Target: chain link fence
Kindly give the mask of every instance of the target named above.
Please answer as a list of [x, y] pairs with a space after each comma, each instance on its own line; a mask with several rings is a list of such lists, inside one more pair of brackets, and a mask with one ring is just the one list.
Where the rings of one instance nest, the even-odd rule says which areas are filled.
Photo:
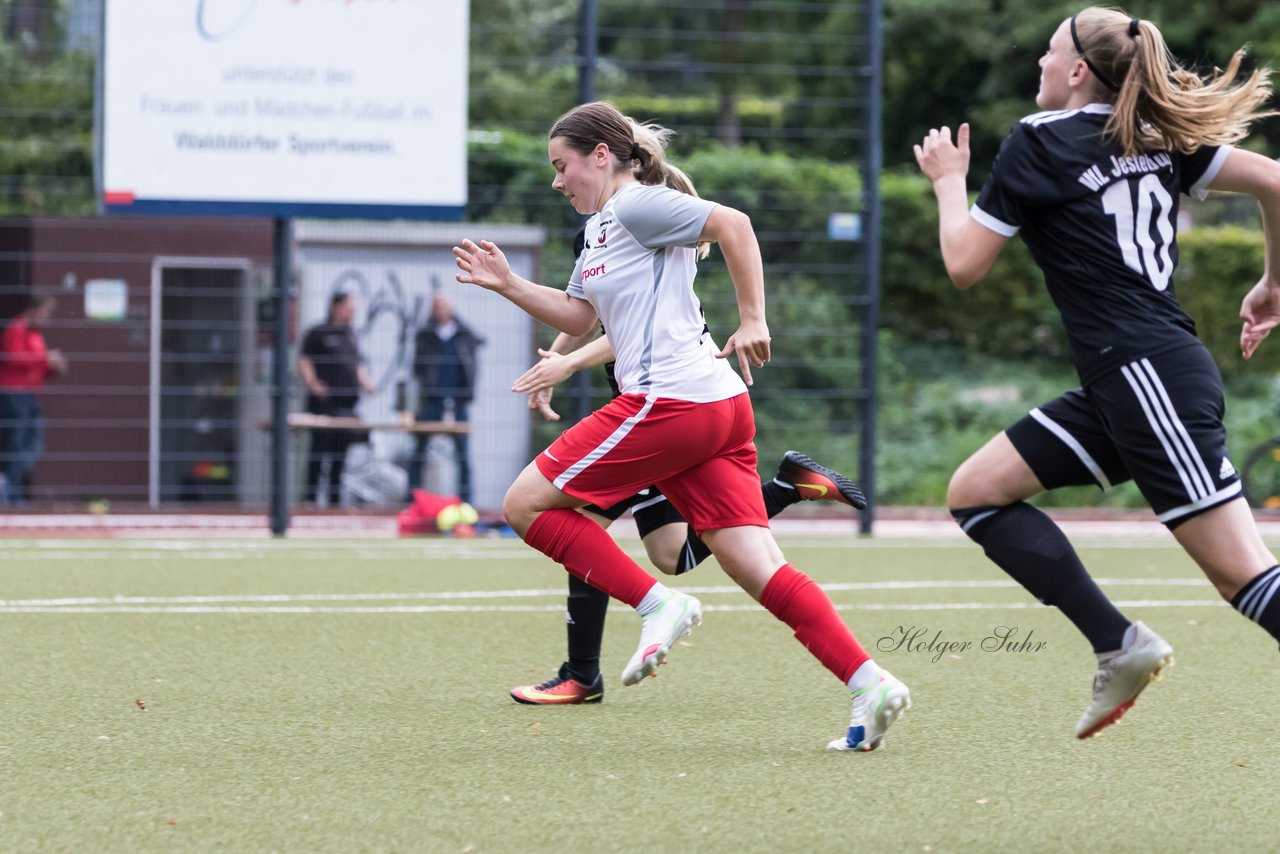
[[[296, 222], [293, 232], [294, 262], [289, 317], [274, 317], [272, 223], [263, 219], [111, 218], [97, 216], [92, 192], [93, 84], [102, 0], [33, 4], [1, 4], [6, 23], [0, 107], [12, 126], [0, 141], [0, 192], [10, 219], [0, 221], [0, 316], [10, 322], [38, 295], [57, 301], [41, 332], [47, 346], [66, 355], [67, 371], [41, 378], [31, 392], [43, 409], [43, 440], [38, 450], [5, 439], [3, 466], [13, 473], [10, 500], [48, 507], [110, 501], [114, 505], [264, 507], [269, 497], [270, 346], [277, 321], [285, 323], [292, 346], [291, 411], [306, 409], [306, 387], [296, 360], [308, 330], [323, 321], [334, 294], [350, 293], [359, 348], [371, 375], [354, 414], [377, 429], [357, 431], [336, 496], [308, 494], [306, 469], [316, 430], [294, 424], [289, 494], [296, 503], [393, 506], [402, 503], [416, 462], [424, 486], [449, 493], [459, 490], [456, 439], [448, 433], [417, 435], [405, 424], [421, 418], [424, 393], [414, 369], [419, 335], [436, 297], [444, 295], [479, 336], [476, 397], [469, 412], [473, 502], [495, 510], [507, 483], [549, 437], [608, 396], [603, 374], [580, 376], [557, 396], [564, 422], [543, 424], [508, 389], [552, 336], [490, 294], [466, 292], [452, 281], [450, 246], [463, 236], [505, 241], [526, 274], [553, 286], [567, 281], [578, 217], [551, 187], [545, 133], [556, 116], [584, 98], [610, 99], [631, 116], [672, 128], [671, 159], [690, 173], [702, 194], [751, 214], [764, 253], [775, 359], [755, 380], [762, 475], [792, 446], [872, 482], [876, 300], [877, 209], [873, 176], [878, 174], [878, 5], [871, 3], [692, 0], [685, 2], [532, 2], [477, 0], [472, 3], [468, 212], [466, 224]], [[717, 253], [700, 267], [699, 289], [712, 333], [721, 341], [737, 326], [733, 292]], [[23, 417], [10, 417], [1, 427], [26, 442]]]

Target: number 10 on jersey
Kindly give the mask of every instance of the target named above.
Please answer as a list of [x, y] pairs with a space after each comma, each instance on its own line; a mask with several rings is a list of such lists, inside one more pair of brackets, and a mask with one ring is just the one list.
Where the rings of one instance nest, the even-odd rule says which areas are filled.
[[1104, 211], [1115, 219], [1116, 238], [1126, 266], [1145, 277], [1157, 291], [1163, 291], [1168, 287], [1173, 268], [1170, 250], [1175, 234], [1173, 221], [1174, 201], [1157, 176], [1149, 173], [1139, 179], [1131, 178], [1113, 183], [1102, 195]]

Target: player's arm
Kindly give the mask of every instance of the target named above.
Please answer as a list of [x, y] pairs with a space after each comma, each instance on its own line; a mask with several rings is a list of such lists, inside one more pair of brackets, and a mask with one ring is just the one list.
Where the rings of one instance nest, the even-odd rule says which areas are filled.
[[359, 385], [360, 391], [367, 395], [371, 395], [375, 394], [377, 390], [371, 375], [364, 364], [362, 362], [357, 368], [357, 378]]
[[950, 278], [958, 288], [965, 289], [975, 284], [986, 276], [1008, 239], [977, 222], [970, 214], [966, 182], [969, 160], [969, 125], [963, 122], [957, 131], [956, 142], [952, 142], [950, 128], [933, 129], [920, 145], [913, 146], [916, 159], [922, 171], [932, 184], [938, 204], [940, 245], [945, 266]]
[[1263, 275], [1244, 298], [1240, 313], [1243, 322], [1240, 342], [1243, 358], [1250, 358], [1262, 342], [1280, 322], [1280, 164], [1260, 154], [1239, 149], [1230, 149], [1216, 176], [1207, 184], [1210, 190], [1252, 195], [1258, 200], [1264, 234], [1265, 255]]
[[590, 343], [576, 348], [567, 353], [558, 352], [554, 348], [550, 350], [537, 350], [542, 359], [514, 382], [512, 390], [519, 393], [531, 393], [557, 385], [582, 369], [605, 364], [615, 357], [607, 337], [601, 336]]
[[766, 319], [762, 257], [757, 239], [749, 217], [744, 213], [733, 208], [721, 205], [714, 208], [705, 222], [700, 240], [719, 243], [734, 287], [740, 321], [739, 327], [729, 338], [717, 357], [724, 358], [736, 350], [741, 374], [747, 385], [752, 385], [751, 366], [762, 367], [771, 359], [771, 341]]
[[562, 355], [574, 352], [596, 338], [600, 332], [600, 327], [596, 326], [586, 333], [579, 335], [573, 335], [563, 332], [559, 333], [556, 338], [546, 351], [539, 350], [539, 353], [549, 352]]
[[538, 320], [552, 327], [575, 336], [589, 332], [599, 321], [594, 308], [587, 300], [574, 298], [562, 290], [536, 284], [515, 274], [499, 248], [491, 241], [482, 241], [478, 244], [465, 239], [460, 245], [453, 248], [456, 264], [461, 272], [455, 278], [460, 283], [477, 285], [500, 294]]
[[553, 344], [550, 350], [539, 349], [540, 361], [517, 379], [512, 388], [514, 392], [527, 394], [529, 398], [529, 409], [539, 411], [546, 420], [557, 421], [560, 416], [550, 407], [554, 386], [558, 384], [582, 369], [604, 364], [614, 359], [614, 354], [608, 338], [602, 335], [584, 346], [581, 342], [590, 336], [568, 336], [562, 333]]

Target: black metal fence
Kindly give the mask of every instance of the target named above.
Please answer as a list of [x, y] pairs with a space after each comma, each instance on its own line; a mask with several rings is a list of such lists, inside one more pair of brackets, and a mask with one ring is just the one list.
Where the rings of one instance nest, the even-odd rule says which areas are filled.
[[[341, 281], [359, 301], [355, 322], [367, 357], [381, 372], [360, 414], [385, 428], [349, 451], [342, 503], [401, 503], [416, 442], [395, 424], [416, 410], [413, 340], [437, 292], [452, 297], [464, 318], [490, 333], [479, 360], [485, 399], [472, 410], [476, 504], [496, 506], [513, 451], [528, 458], [559, 426], [535, 424], [507, 389], [550, 334], [510, 318], [494, 296], [466, 294], [452, 285], [447, 246], [476, 227], [351, 224], [339, 239], [319, 224], [299, 224], [287, 318], [276, 318], [270, 220], [119, 220], [96, 217], [92, 195], [92, 74], [97, 4], [82, 0], [50, 6], [22, 21], [57, 41], [49, 50], [72, 60], [45, 60], [41, 73], [11, 71], [0, 113], [28, 123], [27, 137], [0, 139], [0, 153], [44, 142], [35, 164], [0, 158], [0, 181], [9, 214], [55, 214], [0, 222], [0, 316], [14, 318], [32, 292], [58, 299], [43, 338], [67, 356], [68, 370], [43, 382], [44, 447], [33, 467], [21, 473], [16, 499], [52, 505], [91, 502], [264, 506], [270, 494], [271, 341], [277, 321], [289, 325], [291, 410], [303, 410], [306, 390], [296, 371], [297, 349]], [[530, 275], [553, 285], [567, 280], [577, 218], [550, 185], [544, 134], [557, 115], [582, 99], [609, 98], [631, 116], [672, 128], [671, 159], [687, 169], [703, 194], [751, 214], [764, 252], [775, 358], [754, 385], [763, 474], [792, 446], [857, 475], [873, 495], [877, 307], [880, 48], [879, 3], [740, 0], [530, 2], [473, 0], [471, 45], [470, 222], [506, 223], [518, 245]], [[737, 325], [731, 288], [723, 263], [715, 256], [700, 269], [700, 289], [709, 323], [721, 340]], [[426, 442], [426, 486], [456, 490], [454, 443], [446, 434]], [[585, 375], [561, 394], [563, 412], [572, 417], [607, 394], [603, 377]], [[294, 430], [290, 494], [305, 501], [306, 430]], [[29, 102], [43, 94], [57, 115], [35, 116]]]

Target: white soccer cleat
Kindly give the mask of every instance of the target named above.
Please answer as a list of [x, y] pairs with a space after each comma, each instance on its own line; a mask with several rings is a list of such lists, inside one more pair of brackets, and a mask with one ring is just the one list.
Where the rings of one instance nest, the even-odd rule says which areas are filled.
[[850, 725], [845, 736], [830, 742], [827, 749], [842, 751], [871, 751], [878, 747], [888, 729], [911, 705], [909, 688], [886, 670], [881, 670], [878, 684], [852, 692], [852, 712]]
[[671, 647], [682, 637], [689, 634], [694, 626], [700, 624], [702, 616], [702, 605], [695, 597], [673, 590], [670, 595], [656, 611], [642, 618], [643, 622], [640, 640], [637, 650], [623, 670], [621, 680], [624, 685], [632, 685], [655, 673], [657, 667], [664, 663]]
[[1106, 727], [1119, 721], [1149, 683], [1162, 678], [1162, 670], [1174, 664], [1173, 650], [1168, 643], [1139, 621], [1133, 624], [1133, 637], [1128, 646], [1120, 650], [1098, 655], [1098, 669], [1094, 680], [1092, 701], [1076, 724], [1076, 736], [1081, 739], [1092, 737]]

